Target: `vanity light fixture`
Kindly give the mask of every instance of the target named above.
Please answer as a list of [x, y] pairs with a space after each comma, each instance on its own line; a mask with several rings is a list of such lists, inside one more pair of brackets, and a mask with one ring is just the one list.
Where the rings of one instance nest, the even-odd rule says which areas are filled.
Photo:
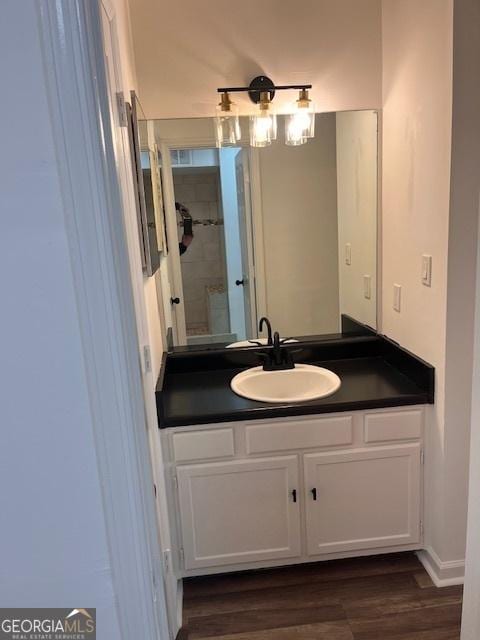
[[313, 102], [310, 100], [307, 88], [302, 88], [299, 93], [299, 97], [296, 102], [296, 107], [293, 113], [285, 117], [285, 140], [287, 145], [298, 145], [306, 143], [307, 139], [314, 137], [315, 117], [315, 110]]
[[285, 116], [285, 138], [286, 144], [293, 145], [304, 144], [308, 138], [313, 137], [315, 116], [313, 104], [307, 94], [312, 85], [288, 85], [276, 86], [271, 79], [265, 76], [258, 76], [253, 79], [248, 87], [238, 87], [220, 88], [216, 91], [222, 94], [222, 101], [217, 109], [216, 122], [216, 138], [218, 147], [235, 145], [241, 138], [238, 111], [233, 112], [229, 94], [235, 92], [248, 92], [251, 101], [259, 106], [257, 112], [249, 116], [250, 130], [250, 144], [254, 147], [264, 147], [270, 145], [277, 137], [277, 117], [272, 105], [272, 101], [277, 90], [300, 90], [299, 98], [296, 103], [295, 113]]
[[217, 148], [237, 145], [241, 137], [241, 132], [238, 111], [238, 107], [231, 101], [228, 90], [222, 92], [221, 100], [216, 109], [215, 125], [216, 143]]

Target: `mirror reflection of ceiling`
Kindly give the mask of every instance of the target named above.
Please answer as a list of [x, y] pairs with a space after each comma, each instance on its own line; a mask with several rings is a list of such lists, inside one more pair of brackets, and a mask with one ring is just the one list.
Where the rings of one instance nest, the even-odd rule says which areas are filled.
[[[193, 148], [172, 156], [175, 198], [188, 208], [198, 223], [194, 228], [194, 239], [181, 260], [188, 344], [211, 342], [216, 331], [219, 343], [258, 337], [256, 326], [261, 315], [267, 315], [281, 335], [298, 337], [339, 333], [342, 313], [372, 328], [376, 327], [377, 197], [377, 114], [372, 111], [353, 112], [317, 114], [315, 138], [298, 147], [285, 146], [283, 138], [283, 118], [279, 118], [278, 138], [271, 146], [263, 148], [215, 149], [212, 119], [189, 119], [161, 120], [154, 123], [156, 143], [173, 147], [184, 139]], [[244, 246], [236, 247], [228, 219], [237, 216], [236, 227], [252, 234], [250, 251], [255, 255], [249, 268]], [[228, 196], [228, 154], [232, 159], [238, 193]], [[195, 139], [201, 140], [204, 147], [211, 143], [210, 152], [195, 153]], [[245, 189], [239, 194], [239, 176], [247, 174]], [[239, 255], [239, 263], [233, 272], [230, 268], [235, 252]], [[248, 138], [248, 123], [243, 119], [244, 138]], [[240, 289], [245, 301], [233, 301]], [[249, 281], [248, 287], [235, 285], [236, 281]], [[199, 223], [207, 218], [213, 219], [207, 226]], [[210, 167], [201, 170], [202, 162]], [[179, 226], [179, 242], [183, 232]]]
[[[181, 0], [167, 4], [161, 0], [129, 0], [138, 94], [148, 118], [212, 117], [218, 100], [216, 87], [248, 84], [257, 75], [266, 74], [277, 84], [313, 83], [311, 96], [320, 111], [381, 108], [381, 0], [373, 0], [244, 0], [240, 2]], [[275, 103], [279, 112], [286, 112], [295, 95], [276, 95]], [[238, 103], [243, 114], [249, 114], [252, 106], [247, 96], [239, 96]]]

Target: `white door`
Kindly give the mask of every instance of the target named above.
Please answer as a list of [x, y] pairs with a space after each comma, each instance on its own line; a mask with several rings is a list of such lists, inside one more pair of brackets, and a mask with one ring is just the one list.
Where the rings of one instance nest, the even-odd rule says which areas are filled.
[[187, 345], [186, 331], [185, 308], [178, 238], [177, 215], [175, 207], [175, 197], [170, 152], [170, 148], [164, 142], [160, 146], [161, 162], [161, 175], [163, 188], [166, 232], [168, 251], [168, 266], [166, 278], [168, 278], [168, 288], [170, 292], [170, 299], [165, 302], [169, 307], [170, 313], [166, 312], [166, 318], [171, 320], [174, 341], [175, 345]]
[[300, 556], [300, 521], [298, 496], [299, 480], [297, 455], [273, 458], [194, 465], [178, 468], [177, 473], [185, 568], [190, 569]]
[[245, 340], [247, 336], [247, 328], [245, 322], [245, 310], [243, 284], [243, 269], [240, 237], [239, 216], [236, 173], [236, 157], [240, 152], [240, 148], [221, 148], [219, 152], [219, 162], [222, 206], [224, 225], [225, 250], [228, 294], [228, 302], [230, 321], [230, 332], [235, 335], [236, 340]]
[[306, 507], [307, 553], [312, 555], [391, 546], [412, 544], [420, 542], [420, 444], [410, 444], [377, 448], [367, 451], [352, 451], [341, 453], [308, 454], [304, 456]]
[[258, 333], [256, 307], [255, 302], [255, 276], [253, 254], [252, 225], [251, 212], [250, 181], [249, 176], [248, 153], [246, 149], [241, 149], [235, 158], [235, 165], [237, 188], [238, 216], [240, 237], [244, 307], [246, 338], [256, 338]]

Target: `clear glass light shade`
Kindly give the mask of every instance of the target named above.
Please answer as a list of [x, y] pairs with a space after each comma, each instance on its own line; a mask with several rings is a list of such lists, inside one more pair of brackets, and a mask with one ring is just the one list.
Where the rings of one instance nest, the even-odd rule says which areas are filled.
[[285, 143], [290, 146], [298, 146], [306, 143], [307, 139], [304, 134], [304, 129], [299, 124], [298, 120], [288, 114], [285, 118]]
[[238, 108], [231, 102], [227, 111], [220, 105], [217, 106], [215, 120], [215, 124], [216, 146], [219, 148], [227, 146], [236, 146], [241, 138], [241, 132], [238, 112]]
[[276, 115], [270, 108], [261, 110], [254, 116], [250, 116], [250, 144], [254, 147], [264, 147], [270, 145], [273, 140], [276, 140], [277, 136], [277, 120]]
[[299, 141], [303, 138], [307, 139], [315, 137], [315, 109], [313, 103], [309, 100], [299, 100], [293, 112], [285, 117], [285, 132], [286, 144], [294, 145], [303, 144]]

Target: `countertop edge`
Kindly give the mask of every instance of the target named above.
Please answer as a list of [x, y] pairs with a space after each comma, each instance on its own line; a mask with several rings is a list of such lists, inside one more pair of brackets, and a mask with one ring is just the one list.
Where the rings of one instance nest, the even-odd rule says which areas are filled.
[[351, 411], [371, 410], [376, 409], [429, 404], [428, 392], [409, 396], [389, 398], [378, 400], [359, 400], [336, 405], [308, 406], [301, 404], [297, 406], [283, 407], [274, 406], [270, 408], [260, 407], [256, 409], [241, 410], [230, 413], [214, 414], [207, 417], [178, 419], [159, 422], [159, 430], [171, 428], [246, 421], [253, 420], [272, 419], [290, 417], [296, 417], [329, 413], [333, 414]]

